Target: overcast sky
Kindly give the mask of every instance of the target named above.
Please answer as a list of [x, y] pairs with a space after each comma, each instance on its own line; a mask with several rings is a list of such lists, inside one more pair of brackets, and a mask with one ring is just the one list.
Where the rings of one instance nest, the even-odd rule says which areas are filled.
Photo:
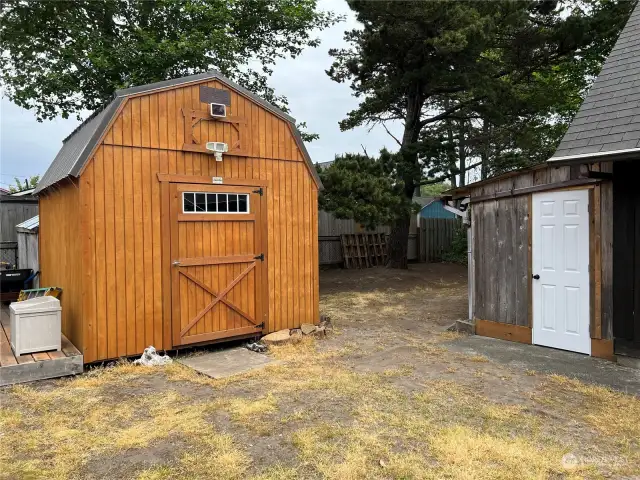
[[[331, 48], [344, 46], [343, 32], [358, 25], [344, 0], [320, 0], [320, 8], [347, 15], [347, 20], [318, 34], [322, 41], [320, 47], [306, 50], [299, 58], [282, 60], [276, 65], [270, 82], [277, 92], [288, 97], [292, 115], [299, 121], [306, 121], [309, 131], [320, 134], [320, 139], [307, 145], [311, 158], [316, 162], [332, 160], [337, 153], [362, 151], [362, 144], [371, 155], [383, 147], [396, 150], [396, 144], [381, 127], [370, 132], [365, 128], [341, 133], [337, 123], [359, 103], [352, 95], [348, 85], [333, 82], [324, 72], [332, 63], [327, 51]], [[62, 140], [80, 123], [74, 119], [58, 119], [39, 123], [32, 112], [20, 108], [3, 97], [0, 104], [0, 186], [6, 187], [13, 182], [13, 176], [25, 177], [44, 173], [60, 148]]]

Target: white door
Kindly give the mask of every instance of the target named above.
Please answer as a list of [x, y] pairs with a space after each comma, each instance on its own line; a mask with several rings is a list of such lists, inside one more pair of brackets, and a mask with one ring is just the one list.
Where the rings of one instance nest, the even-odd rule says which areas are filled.
[[572, 190], [556, 192], [533, 194], [532, 242], [533, 328], [533, 344], [547, 346], [587, 354], [591, 354], [590, 325], [589, 278], [589, 233], [588, 190]]

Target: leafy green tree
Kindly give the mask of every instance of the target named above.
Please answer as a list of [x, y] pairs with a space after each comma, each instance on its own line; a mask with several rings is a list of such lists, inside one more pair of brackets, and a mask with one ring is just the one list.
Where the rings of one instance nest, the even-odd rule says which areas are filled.
[[10, 185], [9, 188], [10, 193], [15, 193], [30, 189], [35, 187], [40, 179], [40, 175], [35, 175], [28, 178], [23, 181], [17, 177], [14, 178], [15, 182], [15, 185]]
[[[567, 83], [570, 91], [579, 93], [608, 52], [633, 7], [633, 3], [610, 0], [593, 0], [562, 2], [549, 0], [519, 1], [498, 0], [490, 2], [464, 1], [440, 1], [416, 2], [347, 0], [362, 27], [344, 33], [349, 48], [329, 51], [335, 60], [327, 73], [335, 81], [349, 83], [360, 104], [339, 125], [344, 130], [363, 125], [384, 125], [390, 121], [403, 122], [403, 135], [394, 138], [399, 148], [392, 171], [394, 184], [406, 199], [411, 198], [417, 186], [449, 180], [454, 185], [456, 176], [463, 179], [468, 169], [499, 158], [513, 158], [514, 154], [525, 155], [518, 145], [526, 138], [527, 128], [516, 134], [508, 130], [514, 125], [526, 125], [527, 119], [542, 119], [541, 124], [552, 122], [554, 100], [544, 101], [546, 97], [532, 94], [542, 92], [545, 79], [555, 88]], [[409, 214], [400, 209], [392, 224], [389, 267], [406, 267]], [[505, 153], [496, 143], [510, 146]], [[554, 91], [547, 91], [547, 97], [554, 97]], [[530, 152], [537, 142], [530, 141]]]
[[340, 19], [335, 14], [318, 10], [317, 0], [173, 0], [58, 0], [54, 1], [4, 0], [0, 9], [0, 47], [3, 55], [0, 76], [8, 98], [21, 107], [35, 110], [38, 120], [79, 115], [85, 110], [94, 110], [110, 99], [115, 90], [215, 69], [287, 111], [287, 99], [277, 95], [267, 82], [276, 60], [288, 56], [295, 57], [306, 47], [316, 47], [320, 41], [310, 35], [312, 30], [326, 28]]

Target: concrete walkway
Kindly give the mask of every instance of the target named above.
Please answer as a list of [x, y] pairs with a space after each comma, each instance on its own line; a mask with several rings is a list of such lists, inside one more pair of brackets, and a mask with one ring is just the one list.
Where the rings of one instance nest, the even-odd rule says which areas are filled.
[[540, 346], [523, 344], [485, 337], [471, 335], [447, 344], [447, 348], [455, 352], [476, 355], [483, 355], [493, 361], [521, 370], [534, 370], [538, 372], [563, 375], [583, 381], [610, 387], [629, 394], [640, 395], [640, 370], [619, 365], [613, 362], [584, 355]]
[[252, 352], [243, 347], [236, 347], [232, 348], [226, 348], [215, 351], [206, 352], [184, 357], [178, 357], [176, 361], [195, 370], [200, 373], [216, 379], [224, 378], [247, 372], [254, 369], [261, 368], [269, 364], [276, 363], [272, 358], [264, 354]]

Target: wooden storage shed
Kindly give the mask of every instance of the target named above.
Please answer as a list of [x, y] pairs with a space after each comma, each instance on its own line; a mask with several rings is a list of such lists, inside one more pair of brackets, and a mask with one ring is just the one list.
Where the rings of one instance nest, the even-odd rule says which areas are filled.
[[40, 253], [41, 285], [62, 286], [63, 332], [82, 351], [86, 363], [140, 354], [147, 345], [166, 350], [207, 342], [246, 337], [319, 321], [318, 300], [318, 272], [317, 195], [321, 185], [292, 117], [216, 72], [201, 74], [118, 91], [111, 102], [91, 116], [70, 135], [35, 190], [40, 200]]
[[509, 173], [448, 192], [455, 198], [468, 197], [470, 201], [473, 257], [471, 306], [477, 334], [552, 347], [608, 358], [640, 357], [640, 187], [640, 43], [640, 7], [636, 7], [602, 70], [554, 155], [546, 164]]

